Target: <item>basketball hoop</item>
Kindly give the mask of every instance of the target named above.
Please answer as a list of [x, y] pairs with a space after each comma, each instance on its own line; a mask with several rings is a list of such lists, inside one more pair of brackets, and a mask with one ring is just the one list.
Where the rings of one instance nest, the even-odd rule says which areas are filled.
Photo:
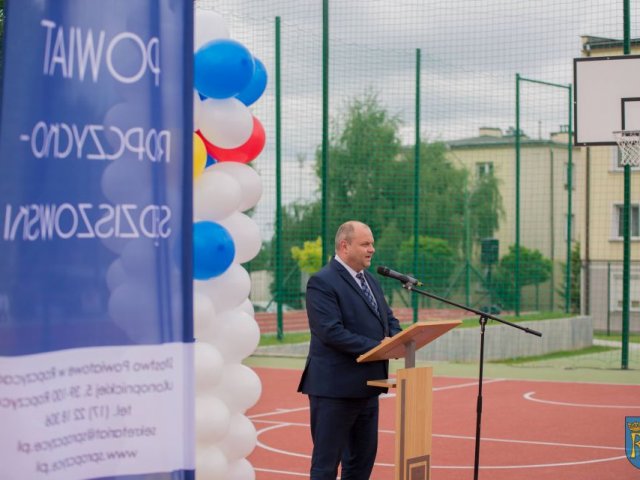
[[621, 152], [621, 165], [629, 165], [633, 167], [637, 167], [640, 166], [640, 130], [625, 130], [623, 131], [614, 131], [613, 134], [616, 141]]

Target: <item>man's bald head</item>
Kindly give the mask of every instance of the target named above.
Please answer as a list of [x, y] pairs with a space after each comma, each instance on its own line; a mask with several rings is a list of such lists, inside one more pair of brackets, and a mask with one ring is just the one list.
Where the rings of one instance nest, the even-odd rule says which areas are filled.
[[370, 266], [372, 256], [375, 251], [373, 246], [374, 242], [373, 235], [369, 226], [359, 221], [352, 220], [344, 223], [338, 228], [335, 239], [335, 250], [337, 255], [348, 265], [356, 271], [360, 271]]

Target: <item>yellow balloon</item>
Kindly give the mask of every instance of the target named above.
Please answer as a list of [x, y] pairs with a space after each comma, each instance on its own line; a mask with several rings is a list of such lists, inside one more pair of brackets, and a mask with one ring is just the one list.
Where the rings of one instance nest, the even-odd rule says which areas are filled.
[[199, 177], [203, 172], [206, 166], [207, 157], [207, 153], [205, 145], [202, 139], [198, 135], [194, 133], [193, 138], [193, 178], [195, 179]]

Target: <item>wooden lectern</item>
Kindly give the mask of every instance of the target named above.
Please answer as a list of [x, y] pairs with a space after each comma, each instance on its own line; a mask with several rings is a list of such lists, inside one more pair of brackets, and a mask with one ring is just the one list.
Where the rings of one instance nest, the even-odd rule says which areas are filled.
[[445, 321], [416, 322], [398, 334], [386, 340], [357, 359], [358, 362], [378, 361], [405, 357], [405, 368], [397, 371], [395, 379], [384, 379], [368, 381], [367, 385], [389, 388], [397, 388], [396, 405], [395, 480], [430, 480], [432, 421], [432, 367], [415, 367], [415, 354], [417, 350], [462, 323], [460, 320], [443, 320]]

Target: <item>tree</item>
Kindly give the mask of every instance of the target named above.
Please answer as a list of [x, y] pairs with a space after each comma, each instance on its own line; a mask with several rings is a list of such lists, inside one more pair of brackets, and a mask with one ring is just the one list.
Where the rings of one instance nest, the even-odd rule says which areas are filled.
[[[531, 285], [540, 284], [550, 279], [552, 268], [552, 261], [544, 257], [540, 251], [536, 249], [531, 249], [521, 246], [520, 249], [519, 272], [519, 283], [520, 287]], [[504, 308], [511, 309], [515, 309], [515, 278], [516, 248], [514, 244], [509, 247], [509, 253], [501, 258], [492, 280], [492, 284]]]
[[[570, 311], [573, 313], [580, 312], [581, 302], [580, 294], [581, 288], [581, 269], [582, 265], [580, 257], [580, 244], [576, 242], [573, 246], [571, 252], [570, 279]], [[560, 308], [565, 309], [566, 282], [562, 281], [562, 287], [557, 290], [562, 301]], [[561, 264], [562, 272], [565, 272], [566, 262]]]
[[[463, 245], [465, 214], [469, 212], [476, 225], [483, 224], [488, 217], [485, 211], [479, 208], [465, 213], [465, 190], [468, 172], [463, 168], [458, 168], [447, 158], [445, 145], [441, 142], [422, 143], [419, 148], [419, 176], [416, 180], [415, 151], [414, 146], [403, 146], [400, 137], [400, 121], [383, 107], [375, 94], [367, 92], [362, 97], [353, 99], [333, 122], [328, 152], [327, 177], [328, 230], [333, 233], [344, 221], [355, 219], [363, 221], [371, 227], [376, 241], [376, 262], [398, 269], [400, 246], [414, 237], [415, 212], [418, 207], [418, 235], [440, 240], [449, 247], [454, 260], [442, 263], [443, 278], [449, 279]], [[300, 266], [289, 254], [292, 247], [301, 245], [306, 241], [315, 241], [320, 233], [322, 222], [322, 209], [321, 198], [307, 203], [294, 203], [283, 208], [283, 260], [285, 284], [282, 298], [301, 298]], [[500, 216], [498, 195], [491, 189], [497, 185], [495, 181], [477, 185], [477, 196], [493, 195], [490, 203], [483, 202], [496, 218]], [[315, 157], [315, 170], [321, 184], [323, 169], [323, 157], [318, 147]], [[417, 270], [410, 262], [408, 271]], [[415, 185], [417, 180], [419, 190], [416, 197]], [[333, 244], [333, 237], [324, 240]]]
[[448, 288], [450, 279], [457, 263], [456, 254], [447, 241], [441, 239], [424, 236], [419, 236], [418, 241], [418, 257], [417, 264], [413, 269], [414, 245], [414, 239], [411, 238], [405, 241], [400, 245], [398, 263], [401, 271], [412, 272], [415, 276], [423, 282], [426, 288], [434, 292], [442, 294]]
[[[416, 200], [414, 191], [415, 173], [414, 147], [402, 147], [399, 135], [400, 122], [383, 108], [376, 95], [369, 92], [348, 104], [346, 111], [336, 122], [329, 150], [328, 181], [329, 185], [328, 200], [330, 231], [334, 231], [343, 221], [357, 217], [367, 222], [377, 237], [393, 221], [404, 233], [406, 239], [413, 232], [413, 212], [417, 202], [420, 214], [419, 219], [420, 232], [450, 241], [455, 249], [459, 248], [463, 239], [464, 210], [463, 195], [466, 178], [466, 170], [456, 167], [447, 159], [445, 145], [439, 142], [420, 145], [420, 159], [419, 196]], [[322, 157], [319, 150], [316, 155], [316, 173], [320, 178], [322, 169]]]
[[301, 308], [302, 304], [301, 300], [304, 295], [301, 272], [298, 264], [290, 253], [293, 247], [301, 244], [305, 241], [311, 241], [316, 239], [320, 230], [320, 206], [319, 201], [307, 204], [296, 203], [283, 207], [282, 226], [282, 257], [279, 262], [276, 261], [275, 238], [276, 232], [273, 239], [270, 243], [271, 247], [271, 264], [274, 270], [280, 266], [283, 283], [282, 290], [278, 292], [275, 275], [271, 287], [273, 297], [296, 308]]
[[319, 237], [313, 241], [305, 241], [302, 248], [294, 245], [291, 249], [292, 258], [297, 261], [299, 269], [303, 272], [310, 274], [317, 272], [322, 266], [321, 256], [322, 254], [322, 249], [321, 238]]
[[[400, 160], [401, 146], [398, 134], [399, 121], [384, 110], [374, 94], [368, 93], [361, 98], [357, 98], [348, 104], [346, 111], [334, 121], [334, 127], [329, 149], [329, 161], [327, 177], [329, 187], [328, 202], [330, 217], [330, 231], [335, 231], [340, 224], [356, 216], [368, 223], [374, 233], [379, 232], [386, 226], [389, 217], [388, 212], [397, 208], [398, 202], [407, 190], [408, 184], [407, 177], [396, 170]], [[318, 179], [322, 177], [322, 156], [319, 148], [316, 154], [316, 172]], [[398, 182], [389, 182], [392, 177]]]
[[473, 237], [477, 240], [484, 238], [492, 237], [499, 227], [500, 221], [504, 216], [504, 210], [499, 185], [500, 180], [492, 174], [486, 174], [475, 177], [476, 179], [470, 190], [469, 199], [470, 218], [472, 223], [471, 228]]

